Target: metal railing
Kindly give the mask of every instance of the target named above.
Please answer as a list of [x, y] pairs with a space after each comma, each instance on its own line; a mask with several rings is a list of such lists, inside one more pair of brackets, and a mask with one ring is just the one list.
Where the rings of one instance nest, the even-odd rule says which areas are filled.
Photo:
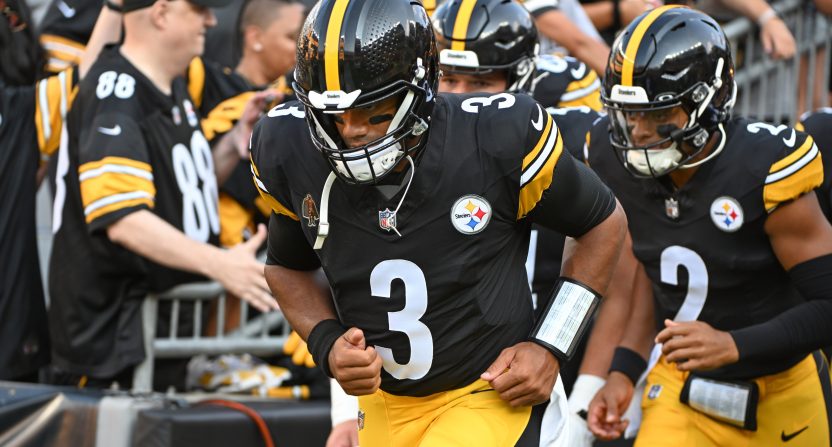
[[[235, 330], [224, 334], [226, 319], [227, 297], [222, 286], [214, 282], [206, 282], [180, 285], [159, 295], [150, 294], [146, 297], [142, 306], [142, 313], [145, 360], [134, 369], [133, 392], [148, 392], [152, 391], [154, 358], [181, 358], [200, 354], [211, 355], [234, 353], [247, 353], [266, 356], [281, 353], [290, 330], [281, 312], [272, 312], [249, 319], [249, 308], [246, 302], [240, 301], [239, 327]], [[216, 334], [212, 336], [203, 336], [203, 326], [204, 308], [213, 302], [217, 302], [216, 321]], [[184, 303], [193, 303], [192, 319], [193, 329], [188, 337], [179, 336], [180, 311]], [[169, 317], [169, 332], [167, 336], [157, 338], [157, 328], [160, 302], [171, 302], [171, 311]], [[272, 335], [276, 330], [279, 335]]]
[[[827, 92], [830, 74], [829, 59], [832, 48], [832, 27], [829, 19], [817, 11], [812, 3], [799, 0], [782, 0], [772, 5], [794, 35], [797, 47], [797, 54], [792, 59], [775, 61], [765, 54], [758, 35], [760, 30], [747, 18], [739, 18], [723, 25], [732, 47], [736, 68], [735, 79], [738, 86], [738, 97], [735, 109], [738, 114], [768, 121], [795, 124], [800, 114], [813, 108], [827, 106], [829, 102]], [[823, 86], [824, 91], [816, 91], [816, 83]], [[820, 80], [816, 68], [820, 73]]]

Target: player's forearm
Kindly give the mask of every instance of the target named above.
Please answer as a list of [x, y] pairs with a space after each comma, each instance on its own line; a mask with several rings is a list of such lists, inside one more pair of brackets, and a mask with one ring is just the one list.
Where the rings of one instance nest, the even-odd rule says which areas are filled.
[[[650, 281], [642, 265], [637, 263], [634, 280], [630, 286], [631, 290], [631, 307], [629, 317], [619, 345], [632, 350], [641, 355], [644, 359], [648, 359], [656, 332], [654, 316], [654, 303]], [[632, 252], [626, 249], [622, 254], [622, 259], [629, 258], [636, 262]]]
[[602, 295], [606, 293], [614, 269], [621, 251], [626, 233], [626, 218], [623, 210], [616, 200], [614, 211], [602, 222], [581, 236], [567, 242], [570, 247], [564, 250], [564, 261], [562, 271], [563, 276], [575, 279], [589, 286]]
[[632, 258], [622, 256], [617, 264], [611, 282], [594, 323], [579, 372], [581, 374], [588, 374], [600, 377], [605, 377], [610, 366], [614, 350], [622, 338], [629, 318], [632, 304], [631, 286], [634, 282], [637, 264], [633, 262], [621, 262]]
[[129, 250], [158, 264], [171, 268], [213, 277], [214, 261], [219, 253], [220, 249], [191, 239], [174, 227], [151, 212], [146, 210], [140, 210], [127, 215], [108, 227], [107, 234], [111, 241], [123, 246]]
[[304, 340], [308, 340], [309, 333], [321, 321], [329, 319], [338, 319], [333, 304], [330, 290], [321, 277], [320, 271], [307, 271], [295, 270], [277, 265], [266, 265], [265, 270], [265, 277], [273, 294], [277, 299], [283, 313], [290, 325]]

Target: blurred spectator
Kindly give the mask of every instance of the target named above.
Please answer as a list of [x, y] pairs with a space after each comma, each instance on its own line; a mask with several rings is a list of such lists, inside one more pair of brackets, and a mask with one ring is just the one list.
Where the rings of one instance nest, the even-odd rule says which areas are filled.
[[787, 59], [793, 57], [796, 51], [795, 39], [785, 23], [781, 19], [773, 8], [764, 0], [701, 0], [692, 2], [692, 6], [702, 10], [723, 23], [742, 15], [757, 24], [760, 29], [760, 38], [765, 52], [775, 59]]
[[[55, 184], [55, 236], [49, 275], [51, 302], [49, 313], [55, 371], [53, 381], [60, 384], [104, 387], [116, 382], [125, 387], [131, 383], [133, 367], [144, 359], [140, 307], [146, 294], [208, 277], [221, 283], [226, 289], [264, 311], [278, 307], [263, 279], [263, 265], [254, 259], [254, 252], [266, 237], [264, 227], [247, 243], [228, 250], [217, 249], [219, 230], [215, 162], [236, 149], [236, 137], [248, 134], [253, 119], [246, 118], [214, 147], [214, 156], [200, 128], [199, 117], [181, 75], [192, 59], [203, 52], [205, 30], [217, 22], [209, 7], [226, 5], [230, 0], [196, 0], [182, 1], [124, 0], [124, 44], [105, 50], [82, 83], [69, 118], [69, 138], [66, 155], [62, 155], [51, 176]], [[263, 98], [255, 98], [244, 116], [257, 118]], [[184, 376], [169, 379], [184, 384]]]
[[616, 35], [616, 33], [644, 12], [651, 10], [663, 4], [662, 0], [584, 0], [583, 7], [593, 24], [598, 30], [607, 44], [611, 45]]
[[[43, 74], [45, 55], [30, 24], [30, 14], [25, 2], [14, 0], [0, 0], [0, 82], [0, 189], [7, 199], [0, 202], [0, 251], [5, 259], [0, 265], [0, 338], [0, 380], [37, 381], [39, 369], [49, 362], [49, 341], [44, 299], [36, 247], [34, 206], [39, 160], [46, 160], [57, 149], [63, 134], [66, 111], [70, 107], [78, 79], [96, 57], [100, 45], [93, 41], [79, 69], [70, 68], [58, 75], [37, 81]], [[115, 14], [105, 13], [100, 22], [106, 28]], [[108, 39], [107, 32], [97, 32], [99, 39]]]
[[[609, 48], [602, 40], [588, 20], [583, 21], [589, 24], [588, 28], [580, 29], [576, 22], [559, 9], [559, 0], [527, 0], [522, 2], [535, 19], [535, 23], [541, 35], [562, 47], [571, 55], [585, 63], [593, 70], [598, 73], [604, 73], [609, 52]], [[584, 14], [581, 8], [573, 9], [576, 14]], [[544, 47], [542, 52], [550, 52]]]
[[102, 7], [102, 0], [52, 0], [41, 23], [41, 42], [48, 54], [47, 71], [51, 73], [56, 73], [79, 62]]
[[209, 30], [206, 36], [206, 40], [204, 56], [205, 59], [216, 63], [223, 67], [235, 67], [241, 56], [239, 49], [240, 42], [236, 31], [239, 21], [242, 8], [250, 0], [238, 0], [230, 3], [226, 6], [213, 9], [217, 19], [217, 25]]

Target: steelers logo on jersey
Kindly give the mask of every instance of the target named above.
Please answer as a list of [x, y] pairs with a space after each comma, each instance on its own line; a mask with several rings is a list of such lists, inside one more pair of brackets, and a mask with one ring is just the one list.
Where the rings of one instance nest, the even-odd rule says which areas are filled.
[[481, 197], [476, 195], [465, 195], [456, 201], [451, 210], [450, 216], [452, 224], [457, 230], [463, 234], [475, 234], [483, 231], [490, 221], [492, 210], [491, 206], [488, 201]]
[[742, 209], [738, 201], [731, 197], [723, 196], [716, 199], [712, 204], [710, 208], [710, 213], [713, 223], [721, 230], [727, 232], [734, 232], [740, 229], [744, 221], [744, 217]]

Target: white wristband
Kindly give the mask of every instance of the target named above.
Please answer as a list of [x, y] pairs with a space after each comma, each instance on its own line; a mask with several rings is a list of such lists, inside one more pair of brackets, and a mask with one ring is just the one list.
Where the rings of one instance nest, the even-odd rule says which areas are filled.
[[331, 414], [332, 426], [351, 420], [356, 420], [358, 417], [358, 401], [357, 397], [346, 394], [335, 379], [330, 379], [331, 397]]
[[589, 323], [600, 300], [600, 295], [588, 287], [572, 279], [561, 277], [555, 289], [555, 293], [531, 334], [531, 340], [547, 348], [562, 361], [568, 360], [575, 351], [581, 338], [586, 331]]
[[764, 12], [757, 17], [756, 22], [758, 26], [762, 28], [767, 23], [773, 18], [777, 17], [777, 12], [773, 8], [769, 8]]
[[606, 381], [600, 377], [588, 374], [580, 374], [574, 384], [568, 399], [569, 409], [571, 413], [578, 413], [581, 411], [587, 411], [590, 403], [596, 394], [604, 385]]

